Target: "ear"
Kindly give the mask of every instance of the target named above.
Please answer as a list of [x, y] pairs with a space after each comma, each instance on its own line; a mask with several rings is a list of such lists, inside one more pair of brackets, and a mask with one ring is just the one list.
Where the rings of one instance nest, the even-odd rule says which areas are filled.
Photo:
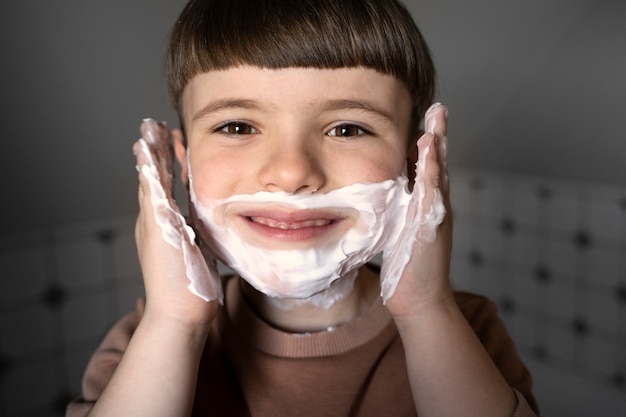
[[181, 167], [181, 180], [185, 186], [188, 186], [188, 180], [189, 176], [187, 158], [187, 148], [185, 144], [184, 134], [181, 129], [177, 128], [172, 130], [173, 144], [176, 158], [179, 163]]

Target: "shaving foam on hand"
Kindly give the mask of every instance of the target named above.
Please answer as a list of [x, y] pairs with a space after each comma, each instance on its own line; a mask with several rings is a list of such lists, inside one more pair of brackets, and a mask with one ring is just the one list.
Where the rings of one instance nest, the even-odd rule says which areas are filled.
[[[433, 195], [427, 195], [426, 180], [426, 167], [428, 156], [435, 144], [434, 139], [421, 154], [416, 164], [416, 178], [414, 187], [406, 206], [400, 207], [397, 217], [403, 224], [402, 231], [397, 241], [387, 247], [384, 252], [381, 270], [381, 294], [384, 301], [389, 300], [393, 295], [405, 269], [410, 260], [419, 249], [419, 245], [435, 242], [437, 235], [437, 229], [445, 217], [446, 212], [441, 191], [437, 188], [432, 190]], [[426, 113], [425, 122], [426, 132], [434, 135], [435, 121], [433, 114], [442, 106], [437, 103], [430, 107]], [[442, 152], [445, 152], [446, 143], [444, 138], [440, 138]]]
[[[161, 230], [164, 241], [182, 252], [187, 277], [190, 282], [188, 288], [193, 293], [206, 301], [217, 300], [222, 304], [223, 296], [215, 259], [205, 259], [195, 240], [196, 236], [194, 230], [189, 226], [172, 197], [173, 178], [172, 171], [172, 154], [169, 132], [164, 124], [160, 124], [151, 119], [145, 119], [142, 124], [141, 129], [144, 138], [139, 139], [140, 150], [146, 156], [146, 163], [138, 169], [147, 180], [150, 188], [152, 205], [155, 219]], [[163, 160], [156, 161], [159, 154], [164, 156]]]

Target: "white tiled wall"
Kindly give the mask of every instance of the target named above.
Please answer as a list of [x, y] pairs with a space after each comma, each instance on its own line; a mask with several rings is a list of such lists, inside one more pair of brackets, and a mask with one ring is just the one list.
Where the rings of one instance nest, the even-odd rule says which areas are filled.
[[[626, 189], [596, 184], [581, 184], [551, 179], [515, 176], [496, 173], [459, 170], [453, 173], [452, 202], [455, 218], [455, 243], [453, 251], [452, 279], [457, 287], [486, 294], [501, 305], [501, 314], [537, 380], [536, 393], [545, 416], [626, 416]], [[589, 402], [593, 397], [588, 393], [595, 393], [597, 401]], [[574, 395], [585, 391], [587, 395]]]
[[[502, 316], [536, 378], [536, 392], [545, 416], [626, 416], [626, 190], [620, 188], [490, 173], [489, 172], [452, 171], [452, 198], [455, 220], [452, 280], [457, 287], [485, 294], [500, 303]], [[91, 353], [108, 327], [125, 312], [130, 310], [143, 291], [133, 236], [133, 217], [69, 225], [0, 237], [0, 416], [60, 416], [69, 398], [77, 395], [83, 370]]]
[[38, 231], [0, 236], [0, 398], [0, 416], [63, 416], [66, 401], [78, 394], [83, 371], [90, 356], [110, 325], [124, 313], [132, 309], [137, 298], [143, 293], [133, 236], [134, 218], [122, 218], [103, 221], [68, 225]]

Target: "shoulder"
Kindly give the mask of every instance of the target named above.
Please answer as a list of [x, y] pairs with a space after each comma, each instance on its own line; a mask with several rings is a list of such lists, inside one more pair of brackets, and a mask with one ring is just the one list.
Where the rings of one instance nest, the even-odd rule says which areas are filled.
[[454, 294], [455, 302], [468, 321], [474, 320], [484, 316], [497, 316], [497, 307], [496, 303], [487, 297], [466, 291], [455, 291]]
[[521, 393], [533, 410], [537, 410], [537, 405], [532, 390], [532, 376], [522, 361], [514, 343], [498, 313], [498, 308], [495, 302], [484, 296], [464, 291], [456, 291], [454, 295], [457, 305], [489, 355], [511, 387]]

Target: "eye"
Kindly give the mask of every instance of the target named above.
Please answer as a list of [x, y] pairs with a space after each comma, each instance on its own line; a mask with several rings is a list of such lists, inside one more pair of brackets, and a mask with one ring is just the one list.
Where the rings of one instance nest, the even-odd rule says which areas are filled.
[[345, 137], [343, 138], [352, 137], [356, 137], [364, 135], [369, 133], [368, 131], [357, 125], [353, 124], [342, 124], [332, 128], [331, 130], [327, 132], [327, 136], [338, 137]]
[[250, 135], [259, 133], [259, 131], [249, 124], [245, 122], [237, 121], [232, 121], [219, 125], [214, 131], [218, 132], [233, 136], [244, 135]]

